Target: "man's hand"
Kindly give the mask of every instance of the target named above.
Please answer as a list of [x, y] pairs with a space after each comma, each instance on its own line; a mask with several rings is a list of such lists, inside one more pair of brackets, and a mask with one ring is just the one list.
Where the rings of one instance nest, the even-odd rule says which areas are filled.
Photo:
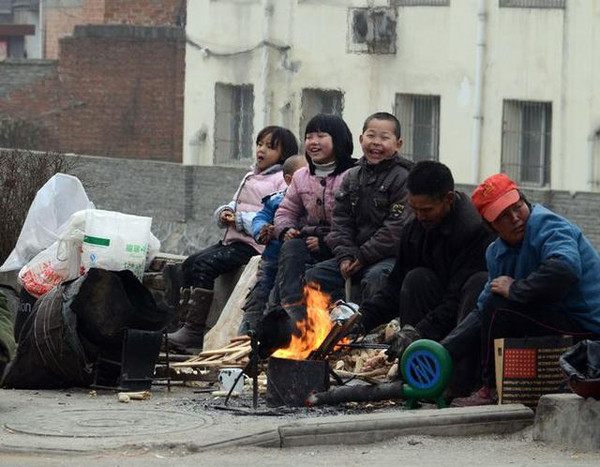
[[283, 240], [286, 241], [293, 239], [299, 236], [300, 235], [300, 231], [296, 229], [292, 228], [291, 228], [287, 230], [284, 235]]
[[319, 251], [319, 238], [315, 236], [310, 236], [306, 238], [306, 243], [307, 247], [311, 252], [316, 253]]
[[507, 276], [499, 276], [491, 281], [491, 292], [499, 295], [507, 299], [509, 296], [510, 287], [514, 281], [513, 277]]
[[405, 325], [398, 333], [395, 338], [386, 352], [388, 361], [392, 362], [397, 359], [401, 357], [407, 347], [415, 341], [420, 339], [421, 337], [419, 333], [413, 326], [409, 325]]
[[259, 233], [258, 238], [257, 240], [259, 244], [267, 244], [270, 240], [274, 238], [274, 226], [271, 224], [265, 224]]
[[358, 259], [352, 260], [346, 259], [348, 260], [343, 260], [340, 264], [340, 272], [345, 280], [351, 277], [362, 269], [363, 265]]
[[228, 209], [227, 209], [222, 212], [221, 213], [219, 219], [221, 223], [230, 226], [234, 226], [235, 224], [235, 216], [234, 212]]

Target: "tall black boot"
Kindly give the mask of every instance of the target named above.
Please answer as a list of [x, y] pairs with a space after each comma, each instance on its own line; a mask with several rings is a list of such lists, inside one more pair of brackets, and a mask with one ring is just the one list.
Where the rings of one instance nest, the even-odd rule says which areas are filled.
[[178, 331], [168, 334], [168, 341], [171, 348], [179, 352], [191, 354], [196, 354], [202, 352], [204, 335], [206, 328], [206, 323], [213, 299], [214, 291], [201, 288], [191, 288], [189, 301], [180, 306], [187, 312], [184, 325]]
[[183, 285], [183, 273], [181, 264], [166, 264], [163, 269], [162, 273], [164, 286], [165, 286], [164, 299], [167, 304], [171, 307], [176, 307], [179, 305], [181, 296], [181, 289]]

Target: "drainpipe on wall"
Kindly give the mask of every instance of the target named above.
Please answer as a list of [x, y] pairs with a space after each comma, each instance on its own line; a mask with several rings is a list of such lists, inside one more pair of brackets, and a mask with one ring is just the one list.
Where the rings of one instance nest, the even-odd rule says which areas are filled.
[[261, 116], [261, 124], [260, 128], [264, 128], [269, 124], [268, 97], [268, 85], [269, 63], [269, 47], [267, 44], [270, 38], [270, 34], [271, 18], [273, 14], [273, 5], [271, 4], [271, 0], [263, 0], [262, 5], [264, 17], [263, 22], [262, 47], [261, 53], [260, 92], [262, 101]]
[[482, 138], [483, 116], [483, 88], [485, 59], [486, 37], [487, 7], [487, 0], [479, 0], [478, 4], [477, 19], [476, 47], [475, 80], [474, 100], [475, 102], [474, 127], [472, 145], [472, 183], [479, 184]]
[[40, 43], [39, 47], [40, 53], [40, 58], [45, 60], [45, 36], [46, 28], [44, 14], [45, 16], [44, 0], [40, 0], [39, 3], [38, 21], [39, 33], [39, 39]]

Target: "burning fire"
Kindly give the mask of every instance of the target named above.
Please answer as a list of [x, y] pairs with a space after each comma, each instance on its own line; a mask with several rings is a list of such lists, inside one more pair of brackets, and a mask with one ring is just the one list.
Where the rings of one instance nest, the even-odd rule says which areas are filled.
[[329, 333], [333, 325], [330, 319], [329, 313], [330, 305], [330, 296], [321, 291], [319, 287], [314, 285], [305, 286], [304, 291], [307, 315], [305, 319], [295, 324], [300, 333], [300, 337], [292, 334], [291, 341], [287, 347], [279, 349], [271, 355], [274, 357], [297, 360], [304, 360], [308, 358], [311, 352], [319, 348]]

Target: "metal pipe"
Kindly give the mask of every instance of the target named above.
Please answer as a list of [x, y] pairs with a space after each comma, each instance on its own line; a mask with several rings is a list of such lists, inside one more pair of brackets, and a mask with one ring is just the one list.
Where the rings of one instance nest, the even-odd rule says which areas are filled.
[[269, 58], [269, 53], [270, 53], [268, 44], [270, 37], [270, 29], [274, 6], [271, 4], [271, 0], [263, 0], [262, 5], [264, 17], [263, 21], [262, 42], [261, 65], [260, 77], [261, 81], [260, 86], [261, 90], [260, 94], [262, 99], [261, 114], [262, 119], [260, 128], [263, 128], [269, 124], [268, 92]]
[[476, 48], [476, 53], [474, 93], [475, 110], [474, 115], [474, 122], [472, 146], [472, 183], [476, 184], [479, 183], [481, 154], [482, 140], [483, 114], [483, 90], [485, 59], [486, 37], [487, 9], [487, 0], [479, 0], [478, 4], [477, 19]]

